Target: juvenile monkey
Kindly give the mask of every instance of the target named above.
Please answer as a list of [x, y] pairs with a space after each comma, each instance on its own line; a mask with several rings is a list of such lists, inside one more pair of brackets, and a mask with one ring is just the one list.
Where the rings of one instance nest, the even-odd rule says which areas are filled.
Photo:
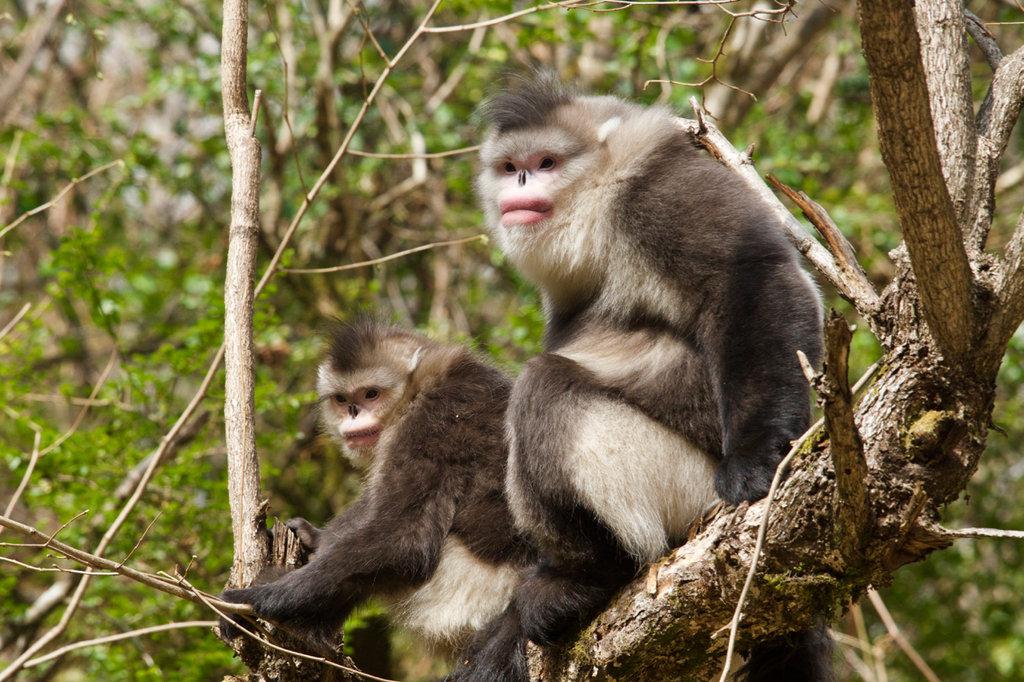
[[[795, 352], [800, 349], [816, 364], [823, 354], [820, 297], [780, 224], [735, 175], [702, 153], [666, 107], [640, 107], [613, 97], [580, 97], [557, 83], [543, 78], [520, 82], [491, 99], [482, 110], [490, 130], [481, 150], [477, 188], [490, 230], [510, 262], [543, 292], [546, 352], [528, 362], [514, 384], [507, 420], [511, 448], [506, 484], [515, 523], [539, 547], [542, 559], [519, 588], [509, 609], [477, 637], [457, 678], [462, 682], [525, 681], [525, 640], [547, 644], [597, 610], [645, 564], [685, 541], [688, 524], [719, 498], [732, 505], [765, 497], [779, 461], [810, 422], [810, 394]], [[790, 643], [756, 649], [749, 664], [749, 680], [817, 681], [831, 677], [820, 633], [805, 634]]]
[[384, 598], [394, 619], [432, 644], [454, 649], [506, 606], [525, 568], [536, 556], [515, 528], [503, 493], [507, 453], [503, 433], [503, 419], [512, 380], [459, 346], [439, 344], [417, 334], [370, 321], [351, 325], [338, 325], [329, 330], [329, 348], [319, 370], [317, 386], [324, 428], [366, 474], [364, 491], [357, 500], [321, 531], [299, 518], [288, 523], [314, 553], [310, 563], [273, 582], [223, 593], [226, 601], [251, 604], [257, 615], [301, 635], [321, 650], [329, 650], [342, 623], [356, 605], [374, 594]]

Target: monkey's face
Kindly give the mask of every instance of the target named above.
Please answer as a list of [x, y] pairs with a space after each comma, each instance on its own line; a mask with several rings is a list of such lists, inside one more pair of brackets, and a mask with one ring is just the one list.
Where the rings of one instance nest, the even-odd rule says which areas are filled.
[[506, 159], [502, 165], [500, 180], [501, 188], [498, 194], [498, 203], [502, 226], [507, 229], [523, 228], [540, 224], [552, 217], [554, 210], [551, 188], [557, 185], [564, 159], [556, 159], [554, 154], [541, 151], [522, 159]]
[[554, 122], [546, 127], [530, 128], [492, 135], [481, 149], [481, 172], [477, 182], [477, 188], [490, 228], [503, 252], [525, 277], [549, 291], [584, 295], [597, 280], [595, 264], [600, 264], [602, 245], [605, 240], [592, 214], [601, 207], [601, 197], [594, 193], [602, 177], [599, 171], [605, 148], [597, 141], [597, 129]]
[[344, 445], [346, 453], [359, 467], [368, 465], [373, 455], [373, 451], [385, 429], [391, 424], [400, 405], [408, 377], [388, 368], [377, 368], [342, 374], [326, 363], [321, 368], [318, 387], [321, 399], [323, 422], [326, 430], [335, 441]]
[[370, 386], [357, 388], [347, 394], [339, 393], [333, 394], [330, 399], [338, 420], [337, 428], [344, 440], [346, 446], [349, 450], [370, 447], [376, 444], [383, 429], [383, 406], [388, 405], [388, 390]]

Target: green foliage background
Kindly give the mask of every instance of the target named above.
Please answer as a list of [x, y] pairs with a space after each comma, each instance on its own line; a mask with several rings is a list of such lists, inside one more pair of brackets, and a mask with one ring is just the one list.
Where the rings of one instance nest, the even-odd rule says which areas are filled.
[[[128, 472], [156, 447], [194, 394], [222, 339], [223, 283], [231, 176], [220, 117], [219, 62], [220, 5], [206, 0], [89, 0], [72, 4], [51, 31], [0, 127], [0, 229], [55, 198], [73, 179], [117, 161], [0, 239], [0, 328], [28, 302], [28, 314], [0, 342], [0, 507], [6, 508], [29, 465], [35, 439], [47, 450], [70, 430], [112, 357], [113, 367], [75, 431], [38, 460], [12, 516], [60, 537], [66, 543], [91, 551], [125, 502], [113, 494]], [[357, 494], [359, 481], [315, 430], [313, 380], [322, 322], [370, 311], [443, 339], [465, 340], [512, 371], [540, 349], [542, 317], [537, 296], [489, 245], [478, 241], [332, 275], [279, 274], [256, 305], [258, 447], [273, 515], [325, 522]], [[389, 154], [458, 149], [480, 141], [473, 110], [505, 73], [543, 65], [592, 89], [689, 113], [688, 97], [722, 98], [722, 87], [646, 86], [650, 78], [696, 83], [708, 77], [730, 18], [713, 7], [642, 6], [615, 12], [552, 9], [484, 30], [425, 36], [396, 68], [354, 139], [353, 150]], [[867, 80], [850, 2], [839, 2], [836, 14], [763, 91], [742, 117], [711, 108], [737, 148], [756, 142], [758, 169], [808, 193], [831, 212], [880, 290], [892, 271], [886, 253], [899, 243], [898, 227], [875, 137]], [[310, 187], [326, 166], [385, 63], [360, 25], [365, 20], [385, 53], [394, 56], [426, 12], [424, 1], [384, 0], [359, 8], [333, 38], [322, 27], [326, 2], [252, 4], [248, 83], [264, 92], [257, 133], [264, 147], [260, 270], [265, 267]], [[882, 595], [916, 647], [943, 680], [1024, 680], [1024, 620], [1016, 613], [1024, 587], [1024, 548], [1011, 540], [969, 540], [902, 571]], [[363, 261], [419, 245], [483, 232], [472, 190], [473, 154], [424, 161], [426, 180], [410, 185], [414, 161], [346, 155], [300, 225], [285, 254], [285, 267], [321, 267]], [[207, 424], [162, 467], [107, 553], [147, 572], [185, 570], [195, 586], [218, 593], [233, 561], [223, 437], [223, 375], [219, 374], [202, 402]], [[244, 669], [207, 629], [186, 629], [82, 649], [21, 674], [24, 680], [207, 680]], [[1003, 364], [993, 438], [967, 498], [948, 509], [951, 524], [1024, 529], [1021, 402], [1024, 398], [1024, 336], [1017, 334]], [[210, 619], [212, 613], [118, 578], [95, 578], [61, 644], [173, 621]], [[60, 576], [0, 561], [0, 667], [61, 617], [58, 608], [40, 622], [25, 622], [31, 606]], [[843, 679], [916, 680], [919, 674], [896, 649], [868, 605], [860, 647], [843, 645]], [[740, 86], [764, 47], [785, 36], [781, 27], [769, 25], [756, 44], [749, 16], [737, 22], [714, 69], [720, 79]], [[21, 0], [0, 13], [1, 66], [9, 72], [42, 18], [39, 4]], [[444, 667], [398, 635], [387, 674], [424, 680]], [[446, 2], [431, 25], [457, 25], [510, 12], [508, 2]], [[992, 247], [1005, 243], [1023, 204], [1020, 184], [1000, 189]], [[863, 326], [854, 341], [853, 373], [858, 374], [879, 356], [877, 345]], [[1022, 20], [1013, 4], [968, 2], [988, 22]], [[56, 561], [30, 548], [3, 547], [0, 557], [44, 568]], [[991, 26], [1007, 54], [1021, 42], [1010, 26]], [[976, 52], [975, 96], [983, 97], [991, 72]], [[356, 654], [382, 648], [382, 634], [351, 638]], [[1004, 171], [1020, 165], [1024, 148], [1017, 132], [1004, 161]], [[835, 627], [858, 638], [854, 608]], [[372, 607], [357, 619], [370, 632], [375, 618]], [[850, 307], [826, 290], [830, 302], [851, 316]], [[839, 68], [831, 81], [824, 75], [830, 58]], [[7, 530], [1, 541], [20, 542]]]

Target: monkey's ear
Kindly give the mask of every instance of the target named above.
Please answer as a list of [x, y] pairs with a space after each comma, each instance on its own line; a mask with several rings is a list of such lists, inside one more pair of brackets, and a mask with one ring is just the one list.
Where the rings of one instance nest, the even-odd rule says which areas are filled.
[[598, 140], [600, 143], [604, 143], [607, 139], [610, 133], [622, 123], [622, 118], [619, 116], [615, 116], [602, 123], [597, 132]]
[[409, 373], [414, 372], [423, 356], [424, 347], [420, 345], [409, 360], [407, 369]]

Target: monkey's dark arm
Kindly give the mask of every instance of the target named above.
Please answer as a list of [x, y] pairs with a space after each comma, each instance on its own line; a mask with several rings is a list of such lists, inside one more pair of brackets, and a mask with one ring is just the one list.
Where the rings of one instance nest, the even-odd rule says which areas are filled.
[[250, 604], [259, 616], [307, 638], [317, 649], [330, 650], [336, 633], [354, 606], [373, 593], [421, 583], [431, 575], [437, 564], [451, 514], [447, 501], [436, 491], [405, 489], [403, 499], [397, 499], [394, 485], [376, 495], [366, 494], [320, 533], [319, 549], [308, 564], [271, 583], [224, 592], [225, 601]]
[[716, 369], [719, 409], [723, 427], [723, 460], [715, 474], [716, 493], [730, 504], [761, 499], [767, 495], [776, 469], [792, 444], [810, 425], [810, 392], [796, 354], [797, 349], [803, 351], [813, 364], [819, 364], [823, 353], [821, 314], [815, 293], [797, 266], [782, 256], [776, 258], [748, 258], [730, 271], [726, 303], [720, 324], [709, 325], [705, 345], [712, 354]]

